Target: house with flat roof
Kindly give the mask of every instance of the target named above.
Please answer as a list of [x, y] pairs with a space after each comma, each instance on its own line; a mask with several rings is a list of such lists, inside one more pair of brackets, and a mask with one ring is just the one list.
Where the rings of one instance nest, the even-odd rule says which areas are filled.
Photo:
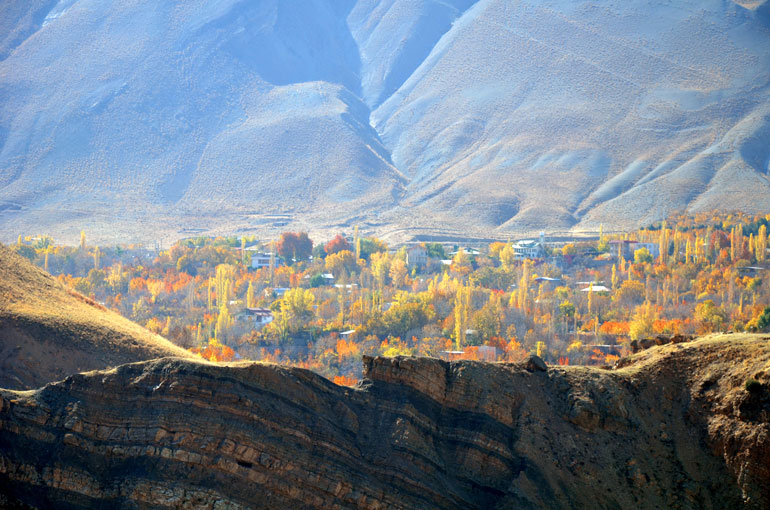
[[278, 267], [282, 265], [280, 258], [269, 253], [256, 253], [252, 255], [251, 262], [251, 267], [254, 269], [259, 269], [271, 266], [270, 265], [271, 258], [272, 256], [273, 260], [274, 267]]

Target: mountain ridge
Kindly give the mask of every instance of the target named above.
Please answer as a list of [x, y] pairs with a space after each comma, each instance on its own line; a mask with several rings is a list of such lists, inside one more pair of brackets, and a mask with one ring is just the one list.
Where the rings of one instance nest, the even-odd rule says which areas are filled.
[[[49, 231], [72, 241], [84, 227], [98, 241], [176, 239], [188, 232], [274, 234], [283, 227], [327, 233], [359, 224], [364, 231], [406, 240], [429, 230], [494, 238], [534, 231], [578, 231], [634, 227], [678, 213], [721, 207], [765, 213], [770, 202], [767, 99], [770, 86], [770, 9], [767, 2], [707, 2], [658, 6], [645, 2], [530, 0], [512, 5], [499, 0], [294, 2], [191, 2], [184, 4], [138, 1], [116, 8], [104, 0], [10, 2], [0, 9], [0, 24], [9, 35], [0, 42], [0, 234], [9, 241], [21, 231]], [[274, 227], [260, 217], [287, 214], [289, 223]]]

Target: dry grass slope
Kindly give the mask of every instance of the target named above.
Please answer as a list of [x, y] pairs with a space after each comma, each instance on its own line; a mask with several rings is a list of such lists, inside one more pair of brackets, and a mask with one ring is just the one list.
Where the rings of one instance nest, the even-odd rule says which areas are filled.
[[190, 353], [83, 296], [62, 286], [54, 278], [0, 244], [0, 387], [15, 389], [35, 388], [77, 372], [105, 368], [131, 362], [169, 356], [192, 357]]

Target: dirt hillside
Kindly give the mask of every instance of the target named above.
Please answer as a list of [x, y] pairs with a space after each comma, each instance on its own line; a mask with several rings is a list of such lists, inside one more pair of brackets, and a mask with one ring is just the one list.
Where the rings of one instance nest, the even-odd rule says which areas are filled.
[[157, 335], [61, 285], [52, 277], [6, 247], [0, 244], [0, 387], [15, 389], [31, 389], [61, 379], [73, 373], [116, 366], [121, 364], [168, 356], [193, 357], [189, 353]]

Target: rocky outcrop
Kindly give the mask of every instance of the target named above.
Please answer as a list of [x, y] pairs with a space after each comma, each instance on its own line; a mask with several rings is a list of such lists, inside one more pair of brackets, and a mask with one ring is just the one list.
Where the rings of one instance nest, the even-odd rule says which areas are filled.
[[[770, 388], [770, 340], [761, 336], [719, 336], [653, 348], [640, 353], [622, 370], [611, 371], [577, 367], [549, 367], [544, 371], [519, 365], [409, 358], [364, 358], [364, 378], [357, 388], [339, 387], [309, 371], [264, 364], [213, 365], [172, 358], [124, 365], [112, 370], [80, 374], [31, 392], [0, 391], [0, 490], [7, 503], [43, 508], [264, 508], [317, 509], [662, 508], [767, 508], [770, 504]], [[760, 382], [746, 390], [748, 376]]]

